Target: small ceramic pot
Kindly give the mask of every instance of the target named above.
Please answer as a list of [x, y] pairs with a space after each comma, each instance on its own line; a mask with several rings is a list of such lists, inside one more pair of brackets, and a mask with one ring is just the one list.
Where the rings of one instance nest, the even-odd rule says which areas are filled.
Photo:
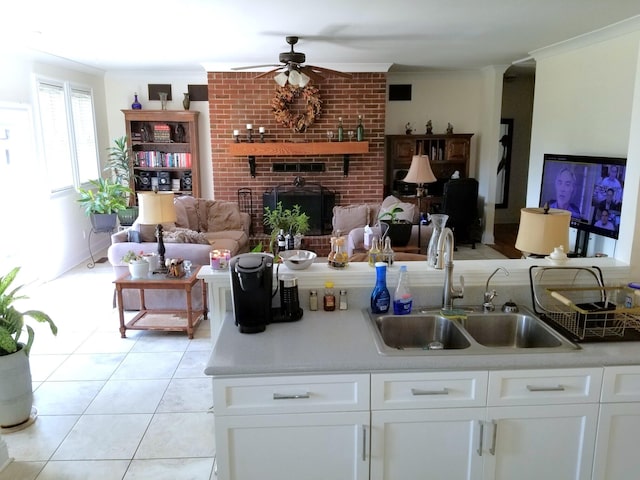
[[149, 267], [150, 267], [148, 262], [144, 260], [139, 261], [134, 263], [129, 263], [129, 271], [132, 279], [138, 279], [147, 278], [149, 274]]

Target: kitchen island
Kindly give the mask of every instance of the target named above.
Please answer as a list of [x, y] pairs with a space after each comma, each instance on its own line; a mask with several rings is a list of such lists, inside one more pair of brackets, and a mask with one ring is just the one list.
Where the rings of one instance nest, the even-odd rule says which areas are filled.
[[[469, 355], [429, 352], [425, 355], [381, 355], [376, 348], [371, 324], [363, 312], [372, 284], [372, 269], [365, 265], [350, 265], [347, 271], [334, 272], [322, 264], [314, 264], [308, 271], [294, 272], [299, 279], [304, 317], [298, 322], [268, 325], [265, 332], [249, 335], [239, 333], [228, 306], [228, 273], [203, 274], [211, 290], [216, 290], [221, 317], [214, 338], [215, 344], [205, 372], [212, 376], [215, 408], [218, 478], [226, 480], [293, 478], [317, 479], [336, 478], [377, 479], [419, 478], [466, 479], [626, 479], [623, 472], [638, 471], [633, 436], [640, 427], [640, 342], [584, 344], [578, 350], [554, 354], [518, 353]], [[343, 286], [349, 290], [349, 311], [310, 312], [305, 301], [308, 288], [320, 288], [329, 275], [339, 289]], [[501, 263], [497, 261], [465, 262], [456, 265], [456, 275], [464, 273], [468, 292], [461, 304], [478, 304], [487, 276]], [[510, 278], [496, 279], [495, 286], [504, 298], [524, 304], [528, 298], [527, 273], [531, 261], [523, 260], [515, 267], [509, 263]], [[442, 272], [422, 270], [416, 263], [407, 263], [411, 273], [412, 290], [419, 300], [441, 297]], [[601, 266], [607, 280], [626, 281], [627, 268], [608, 258]], [[389, 271], [389, 287], [394, 286], [398, 268]]]

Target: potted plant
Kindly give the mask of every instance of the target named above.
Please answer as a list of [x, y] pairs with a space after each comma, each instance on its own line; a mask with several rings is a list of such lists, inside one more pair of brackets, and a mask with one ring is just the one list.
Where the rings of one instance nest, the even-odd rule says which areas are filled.
[[147, 261], [143, 252], [142, 251], [138, 254], [133, 251], [134, 250], [129, 250], [122, 258], [122, 262], [123, 262], [128, 264], [129, 271], [132, 279], [144, 278], [148, 277], [150, 266], [149, 262]]
[[115, 228], [117, 217], [117, 212], [127, 208], [128, 197], [132, 192], [131, 188], [109, 179], [98, 178], [100, 179], [89, 181], [94, 188], [85, 189], [81, 188], [78, 189], [79, 197], [77, 201], [81, 204], [84, 209], [86, 214], [90, 217], [95, 232], [110, 232]]
[[391, 240], [392, 246], [401, 247], [407, 245], [410, 240], [413, 224], [409, 221], [398, 218], [398, 214], [404, 212], [403, 208], [397, 205], [388, 210], [381, 213], [378, 218], [379, 221], [387, 225], [387, 230], [383, 233], [383, 237], [388, 236]]
[[[132, 166], [130, 160], [130, 155], [127, 143], [127, 137], [123, 136], [114, 140], [113, 146], [108, 148], [109, 158], [104, 170], [111, 171], [116, 182], [129, 188], [132, 188], [133, 172]], [[127, 207], [118, 211], [117, 215], [121, 225], [126, 226], [132, 225], [138, 214], [138, 208], [135, 204], [135, 197], [131, 194], [127, 194]]]
[[[31, 326], [25, 324], [25, 318], [29, 317], [38, 322], [48, 323], [53, 334], [57, 335], [57, 328], [50, 317], [42, 311], [36, 310], [19, 311], [16, 307], [15, 302], [29, 297], [17, 294], [22, 287], [10, 288], [20, 269], [16, 267], [0, 278], [0, 426], [7, 427], [19, 425], [28, 421], [31, 413], [33, 401], [31, 376], [28, 355], [34, 340], [34, 331]], [[26, 332], [26, 344], [21, 340]]]
[[276, 208], [272, 209], [268, 206], [264, 206], [263, 224], [267, 226], [271, 230], [270, 246], [270, 250], [274, 252], [275, 241], [278, 234], [281, 229], [285, 232], [298, 237], [299, 242], [302, 236], [309, 231], [309, 216], [305, 213], [301, 211], [301, 207], [297, 204], [291, 209], [283, 209], [281, 201], [277, 203]]

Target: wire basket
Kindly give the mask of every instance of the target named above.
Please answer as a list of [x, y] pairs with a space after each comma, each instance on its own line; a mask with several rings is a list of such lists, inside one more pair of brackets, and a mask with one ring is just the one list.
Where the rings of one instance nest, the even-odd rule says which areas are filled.
[[531, 267], [530, 272], [532, 298], [535, 312], [549, 321], [557, 324], [580, 340], [591, 338], [624, 337], [626, 328], [640, 331], [640, 307], [634, 306], [638, 303], [636, 293], [626, 286], [605, 286], [600, 269], [596, 267]]

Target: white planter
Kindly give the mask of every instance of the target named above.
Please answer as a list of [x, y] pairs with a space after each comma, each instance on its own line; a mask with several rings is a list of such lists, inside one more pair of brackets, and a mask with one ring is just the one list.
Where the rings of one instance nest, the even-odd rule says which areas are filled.
[[23, 348], [16, 352], [8, 355], [0, 356], [0, 426], [4, 427], [8, 427], [20, 424], [29, 420], [33, 403], [32, 383], [30, 370], [29, 359]]
[[147, 278], [149, 274], [149, 264], [146, 260], [142, 260], [135, 263], [129, 263], [129, 266], [128, 266], [130, 273], [132, 279], [136, 279]]

